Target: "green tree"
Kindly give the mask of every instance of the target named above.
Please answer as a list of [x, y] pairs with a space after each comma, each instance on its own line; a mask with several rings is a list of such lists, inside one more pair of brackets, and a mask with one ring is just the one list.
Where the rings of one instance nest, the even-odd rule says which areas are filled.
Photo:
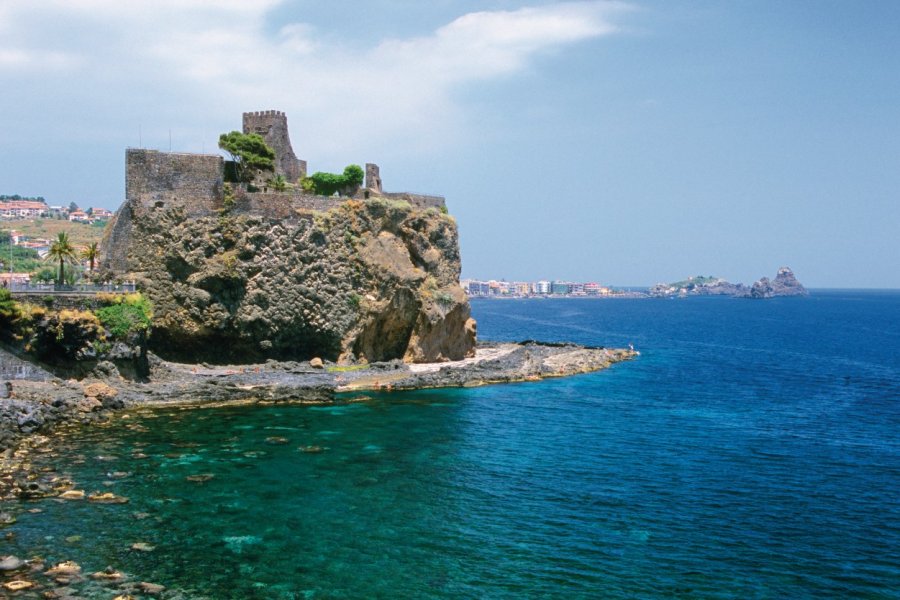
[[218, 146], [230, 154], [235, 166], [236, 181], [251, 181], [257, 171], [274, 171], [274, 163], [275, 153], [273, 149], [266, 144], [264, 139], [259, 134], [245, 134], [235, 131], [225, 134], [220, 134]]
[[55, 279], [56, 275], [54, 269], [45, 267], [31, 274], [31, 279], [40, 283], [50, 283]]
[[96, 261], [99, 256], [99, 248], [97, 242], [92, 242], [81, 251], [81, 258], [89, 262], [89, 270], [92, 274], [95, 269], [95, 265]]
[[60, 232], [56, 240], [51, 245], [46, 258], [49, 261], [59, 261], [59, 267], [57, 283], [61, 286], [65, 281], [65, 263], [71, 264], [77, 262], [77, 252], [75, 247], [71, 243], [67, 232]]
[[77, 204], [73, 201], [74, 202], [70, 202], [69, 207], [69, 212], [74, 212], [78, 210], [79, 208]]
[[350, 195], [356, 191], [363, 182], [364, 177], [364, 173], [362, 169], [359, 165], [348, 165], [344, 170], [343, 175], [321, 172], [316, 172], [302, 182], [303, 188], [311, 187], [316, 194], [321, 195], [330, 196], [336, 193], [343, 195]]

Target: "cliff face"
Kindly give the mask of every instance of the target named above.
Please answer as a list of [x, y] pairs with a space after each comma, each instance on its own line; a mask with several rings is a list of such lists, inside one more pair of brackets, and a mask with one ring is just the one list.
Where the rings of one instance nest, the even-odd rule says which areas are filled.
[[170, 359], [216, 362], [250, 362], [268, 358], [303, 359], [315, 356], [348, 362], [402, 359], [415, 362], [457, 360], [474, 353], [475, 325], [466, 296], [458, 284], [460, 269], [457, 229], [454, 220], [436, 209], [419, 210], [404, 202], [377, 198], [342, 202], [327, 211], [295, 210], [286, 218], [227, 208], [199, 215], [180, 202], [126, 202], [109, 225], [102, 246], [103, 264], [138, 281], [155, 306], [151, 349]]

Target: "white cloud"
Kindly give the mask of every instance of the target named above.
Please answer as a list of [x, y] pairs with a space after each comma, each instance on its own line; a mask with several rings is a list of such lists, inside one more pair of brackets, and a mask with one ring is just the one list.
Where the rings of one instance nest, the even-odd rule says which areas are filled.
[[430, 144], [465, 132], [465, 111], [457, 93], [463, 86], [522, 72], [539, 54], [617, 31], [610, 19], [627, 5], [594, 1], [561, 3], [503, 11], [468, 13], [422, 37], [384, 40], [368, 49], [345, 44], [306, 23], [287, 23], [271, 34], [266, 19], [282, 0], [158, 0], [150, 1], [94, 0], [49, 0], [31, 3], [0, 0], [0, 14], [8, 28], [0, 47], [0, 75], [38, 65], [69, 71], [82, 85], [128, 105], [140, 95], [155, 94], [162, 113], [184, 110], [186, 99], [202, 114], [233, 117], [242, 110], [277, 108], [287, 111], [295, 127], [301, 120], [305, 138], [320, 139], [318, 150], [355, 146], [359, 140], [376, 136], [388, 140], [403, 140], [427, 150]]
[[54, 70], [73, 67], [78, 63], [74, 57], [58, 52], [49, 52], [37, 50], [27, 50], [14, 48], [8, 49], [0, 47], [0, 69], [38, 71]]

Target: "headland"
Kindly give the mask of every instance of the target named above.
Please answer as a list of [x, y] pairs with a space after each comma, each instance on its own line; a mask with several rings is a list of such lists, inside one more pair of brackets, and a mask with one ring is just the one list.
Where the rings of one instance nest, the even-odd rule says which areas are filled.
[[135, 407], [177, 403], [193, 406], [261, 402], [319, 403], [358, 400], [368, 391], [472, 386], [537, 380], [595, 371], [637, 355], [633, 350], [529, 342], [497, 344], [476, 341], [476, 325], [459, 278], [461, 268], [457, 228], [442, 196], [385, 192], [378, 165], [348, 166], [344, 175], [307, 174], [307, 162], [295, 156], [282, 111], [257, 111], [243, 114], [243, 130], [220, 137], [251, 144], [270, 159], [261, 167], [250, 168], [247, 156], [226, 162], [222, 156], [129, 149], [125, 152], [126, 200], [106, 226], [99, 254], [98, 281], [133, 281], [139, 293], [57, 293], [43, 297], [0, 289], [0, 378], [0, 447], [4, 462], [3, 495], [27, 495], [35, 490], [17, 447], [64, 424], [106, 421], [113, 412]]

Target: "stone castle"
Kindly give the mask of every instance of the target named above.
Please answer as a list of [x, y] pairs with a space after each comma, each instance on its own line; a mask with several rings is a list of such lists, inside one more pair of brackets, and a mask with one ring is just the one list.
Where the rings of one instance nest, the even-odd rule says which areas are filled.
[[[278, 192], [258, 178], [254, 185], [226, 184], [227, 163], [222, 156], [130, 149], [126, 150], [126, 199], [106, 228], [100, 248], [101, 270], [134, 280], [155, 308], [151, 350], [170, 359], [223, 363], [320, 358], [345, 362], [399, 360], [425, 362], [462, 359], [474, 352], [476, 328], [465, 293], [459, 285], [460, 257], [456, 221], [445, 214], [444, 197], [384, 192], [378, 165], [365, 164], [364, 186], [352, 192], [352, 197], [318, 196], [305, 192], [299, 184]], [[293, 153], [284, 112], [267, 111], [243, 114], [243, 131], [260, 134], [275, 151], [275, 173], [295, 185], [308, 166]]]
[[[225, 159], [217, 154], [182, 153], [130, 148], [126, 150], [126, 202], [138, 203], [142, 206], [160, 208], [175, 203], [183, 207], [188, 215], [196, 216], [210, 214], [225, 207]], [[232, 210], [281, 218], [289, 217], [298, 210], [327, 210], [343, 202], [348, 198], [317, 196], [304, 191], [298, 186], [283, 192], [264, 187], [260, 191], [250, 192], [240, 188], [236, 189]], [[260, 134], [275, 152], [275, 175], [281, 175], [290, 183], [294, 184], [307, 175], [307, 162], [297, 158], [292, 147], [285, 112], [273, 110], [243, 113], [243, 132]], [[352, 196], [359, 199], [379, 197], [409, 202], [414, 208], [423, 209], [432, 208], [445, 209], [444, 197], [403, 192], [399, 193], [384, 192], [378, 164], [366, 163], [364, 186]]]

